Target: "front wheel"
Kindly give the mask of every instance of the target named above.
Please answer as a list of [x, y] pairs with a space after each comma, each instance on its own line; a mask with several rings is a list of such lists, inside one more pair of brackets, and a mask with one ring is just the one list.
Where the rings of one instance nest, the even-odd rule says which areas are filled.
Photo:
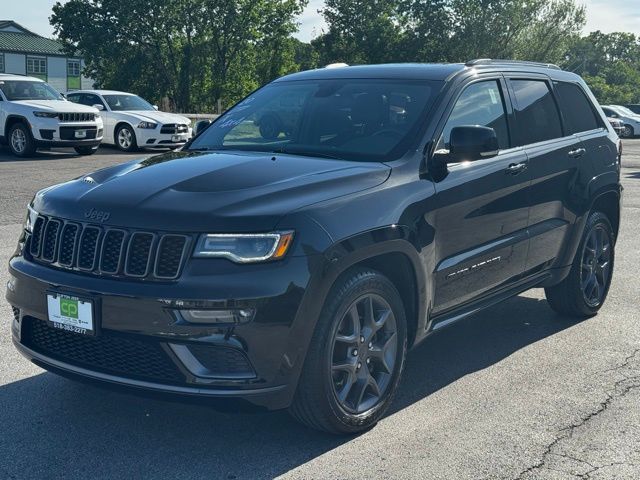
[[405, 313], [399, 293], [391, 282], [384, 276], [376, 271], [365, 269], [353, 269], [339, 279], [326, 300], [309, 348], [295, 398], [290, 410], [294, 417], [309, 427], [337, 434], [348, 434], [360, 432], [374, 426], [385, 412], [393, 400], [403, 368], [407, 349], [407, 331]]
[[22, 123], [16, 123], [11, 128], [9, 132], [9, 147], [14, 155], [20, 157], [25, 157], [33, 155], [36, 150], [35, 142], [28, 127]]
[[635, 133], [633, 127], [630, 125], [625, 125], [622, 132], [622, 137], [625, 138], [630, 138], [634, 137]]
[[582, 240], [577, 252], [570, 272], [566, 279], [556, 286], [546, 288], [545, 293], [550, 306], [558, 313], [573, 317], [586, 317], [595, 315], [604, 303], [611, 283], [614, 264], [614, 234], [608, 218], [602, 212], [594, 212], [589, 216]]
[[122, 125], [118, 127], [115, 133], [116, 146], [121, 150], [127, 152], [133, 152], [137, 151], [137, 142], [135, 134], [132, 127], [128, 125]]
[[87, 146], [81, 146], [77, 147], [74, 147], [74, 150], [80, 155], [92, 155], [97, 152], [98, 148], [98, 146], [93, 147]]

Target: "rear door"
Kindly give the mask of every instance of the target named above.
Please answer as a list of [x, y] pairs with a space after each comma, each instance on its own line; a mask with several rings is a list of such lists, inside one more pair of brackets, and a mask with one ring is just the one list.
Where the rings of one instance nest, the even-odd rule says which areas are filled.
[[535, 273], [553, 265], [576, 218], [572, 194], [579, 175], [578, 167], [586, 151], [581, 139], [572, 134], [563, 126], [559, 109], [553, 93], [553, 87], [549, 78], [542, 75], [509, 76], [508, 80], [515, 111], [515, 127], [514, 138], [517, 146], [524, 147], [528, 156], [531, 179], [529, 222], [529, 234], [530, 238], [526, 266], [527, 273]]
[[499, 286], [506, 285], [523, 272], [526, 255], [529, 200], [528, 195], [530, 178], [527, 166], [527, 158], [523, 148], [513, 148], [508, 118], [512, 112], [503, 76], [482, 79], [465, 86], [454, 101], [436, 146], [436, 155], [447, 155], [450, 132], [455, 126], [480, 125], [494, 128], [498, 136], [500, 151], [496, 157], [466, 163], [448, 164], [446, 175], [436, 180], [435, 210], [436, 256], [435, 288], [433, 314], [441, 313]]

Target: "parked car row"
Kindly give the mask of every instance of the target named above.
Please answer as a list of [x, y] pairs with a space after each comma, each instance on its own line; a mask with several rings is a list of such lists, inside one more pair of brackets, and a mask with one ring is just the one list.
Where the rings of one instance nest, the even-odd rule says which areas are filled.
[[620, 121], [623, 125], [622, 130], [618, 135], [624, 138], [631, 138], [640, 135], [640, 114], [634, 112], [634, 111], [627, 107], [619, 105], [606, 105], [601, 107], [608, 118]]
[[162, 112], [137, 95], [123, 92], [103, 90], [82, 90], [69, 93], [66, 98], [41, 79], [18, 75], [0, 74], [0, 143], [7, 144], [14, 155], [21, 157], [31, 156], [38, 148], [73, 147], [79, 155], [90, 155], [96, 152], [101, 143], [113, 144], [121, 150], [129, 152], [142, 148], [180, 148], [192, 137], [192, 131], [189, 118], [180, 115]]

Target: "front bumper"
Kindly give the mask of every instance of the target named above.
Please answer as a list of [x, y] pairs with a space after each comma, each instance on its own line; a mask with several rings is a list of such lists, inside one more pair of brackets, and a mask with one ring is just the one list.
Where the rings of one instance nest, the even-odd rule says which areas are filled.
[[161, 128], [160, 126], [153, 129], [144, 129], [136, 128], [136, 138], [139, 147], [146, 148], [173, 148], [183, 146], [191, 137], [190, 132], [178, 133], [160, 133]]
[[[115, 279], [60, 270], [38, 264], [19, 255], [10, 260], [7, 299], [14, 308], [12, 327], [13, 340], [20, 352], [37, 365], [55, 372], [100, 382], [112, 386], [122, 386], [145, 391], [210, 398], [239, 399], [266, 409], [286, 408], [291, 402], [304, 359], [308, 342], [315, 324], [310, 315], [314, 308], [304, 307], [307, 302], [317, 303], [317, 299], [305, 295], [311, 272], [309, 257], [291, 257], [282, 262], [259, 265], [236, 265], [222, 259], [205, 259], [189, 261], [179, 281], [171, 282], [156, 282]], [[96, 299], [98, 336], [94, 338], [56, 330], [46, 325], [47, 311], [46, 293], [52, 290]], [[232, 327], [199, 326], [176, 321], [175, 311], [167, 307], [167, 300], [217, 300], [222, 305], [254, 308], [256, 313], [252, 322]], [[221, 349], [225, 351], [220, 368], [207, 370], [195, 368], [189, 354], [197, 351], [197, 359], [213, 358], [219, 367]], [[250, 367], [251, 375], [239, 371], [232, 358], [245, 358]], [[231, 365], [231, 372], [222, 372], [224, 365]], [[152, 360], [146, 348], [154, 349]], [[146, 366], [138, 372], [136, 365]]]

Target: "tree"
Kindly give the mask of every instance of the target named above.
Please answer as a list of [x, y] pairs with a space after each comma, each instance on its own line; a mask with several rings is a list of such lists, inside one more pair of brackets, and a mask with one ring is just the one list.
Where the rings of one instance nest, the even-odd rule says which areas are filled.
[[576, 39], [566, 53], [563, 63], [563, 67], [583, 76], [601, 103], [615, 104], [636, 103], [640, 102], [640, 39], [633, 34], [620, 32], [605, 34], [597, 30], [584, 37]]
[[[266, 46], [280, 52], [275, 46], [285, 41], [295, 29], [294, 19], [302, 10], [308, 0], [127, 0], [69, 0], [66, 4], [56, 3], [51, 20], [56, 33], [67, 49], [82, 54], [87, 62], [87, 72], [97, 81], [98, 85], [134, 91], [155, 100], [167, 96], [177, 110], [212, 110], [219, 99], [226, 104], [232, 103], [274, 73], [261, 77], [257, 75], [256, 65], [262, 57], [257, 49]], [[280, 64], [286, 61], [275, 55]]]

